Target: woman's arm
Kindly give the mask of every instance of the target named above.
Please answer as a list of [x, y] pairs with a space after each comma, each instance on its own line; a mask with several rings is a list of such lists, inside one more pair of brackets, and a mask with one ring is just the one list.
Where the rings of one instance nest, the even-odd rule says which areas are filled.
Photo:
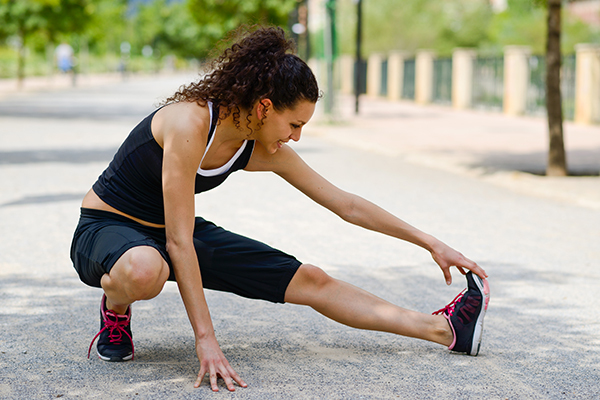
[[273, 171], [313, 200], [336, 214], [347, 222], [415, 244], [429, 251], [442, 270], [447, 284], [451, 283], [450, 267], [455, 266], [464, 274], [466, 268], [483, 278], [487, 277], [485, 271], [476, 264], [434, 237], [423, 232], [405, 222], [371, 202], [361, 197], [342, 190], [332, 184], [307, 165], [289, 146], [285, 146], [272, 155], [267, 153], [258, 145], [246, 170], [253, 170]]
[[160, 132], [164, 151], [163, 168], [163, 183], [167, 250], [171, 259], [180, 293], [195, 335], [196, 351], [201, 364], [200, 372], [194, 386], [199, 386], [205, 374], [209, 372], [211, 386], [214, 391], [218, 391], [216, 382], [219, 375], [223, 378], [229, 390], [235, 390], [232, 379], [242, 386], [246, 385], [228, 363], [221, 351], [215, 336], [209, 311], [204, 294], [202, 281], [198, 261], [193, 243], [193, 235], [195, 219], [194, 196], [195, 174], [205, 149], [209, 123], [204, 122], [209, 120], [207, 111], [205, 118], [200, 117], [196, 104], [178, 104], [163, 111], [162, 122], [157, 128]]

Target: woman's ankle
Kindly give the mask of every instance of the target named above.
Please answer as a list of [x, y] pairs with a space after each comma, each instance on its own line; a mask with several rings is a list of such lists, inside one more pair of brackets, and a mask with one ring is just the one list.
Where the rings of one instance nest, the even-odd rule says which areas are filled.
[[106, 308], [107, 310], [111, 310], [117, 314], [120, 315], [125, 315], [129, 306], [129, 304], [123, 305], [112, 303], [108, 297], [107, 296], [105, 302]]
[[436, 339], [434, 342], [441, 344], [445, 346], [449, 346], [453, 343], [454, 339], [454, 334], [452, 329], [447, 319], [443, 315], [438, 315], [436, 319], [434, 331], [434, 335]]

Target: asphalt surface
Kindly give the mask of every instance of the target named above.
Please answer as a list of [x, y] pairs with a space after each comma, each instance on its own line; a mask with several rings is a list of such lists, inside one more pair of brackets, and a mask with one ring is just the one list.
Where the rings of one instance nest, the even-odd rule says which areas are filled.
[[[407, 221], [447, 242], [484, 267], [490, 275], [491, 297], [480, 355], [473, 357], [455, 354], [438, 345], [384, 333], [355, 330], [328, 320], [308, 308], [243, 299], [230, 294], [206, 291], [218, 339], [229, 361], [249, 386], [229, 393], [221, 382], [219, 393], [212, 393], [207, 383], [197, 390], [192, 387], [199, 366], [193, 347], [193, 335], [175, 285], [170, 282], [156, 299], [134, 304], [132, 326], [136, 347], [135, 362], [111, 363], [86, 358], [88, 346], [98, 329], [99, 290], [81, 284], [69, 260], [70, 239], [78, 218], [80, 200], [99, 175], [128, 131], [162, 99], [191, 77], [167, 76], [105, 82], [101, 85], [0, 95], [0, 399], [98, 398], [133, 399], [177, 398], [292, 399], [598, 399], [600, 395], [600, 218], [595, 197], [600, 189], [594, 131], [600, 136], [597, 126], [585, 131], [594, 143], [580, 148], [590, 156], [579, 167], [581, 177], [553, 181], [516, 171], [537, 172], [543, 159], [494, 150], [505, 122], [508, 133], [540, 123], [482, 113], [457, 113], [434, 106], [425, 108], [403, 103], [381, 105], [366, 100], [363, 119], [340, 112], [341, 121], [329, 125], [318, 114], [295, 149], [316, 170], [342, 188], [366, 197]], [[315, 204], [273, 174], [239, 172], [214, 191], [196, 197], [197, 213], [231, 230], [268, 243], [406, 308], [429, 313], [444, 306], [465, 286], [464, 279], [454, 270], [454, 284], [449, 288], [427, 252], [412, 245], [351, 226]], [[481, 145], [472, 151], [448, 151], [451, 146], [467, 149], [459, 140], [441, 136], [431, 117], [452, 132], [452, 121], [476, 131], [492, 119], [496, 133], [476, 140]], [[406, 122], [417, 130], [389, 138], [380, 134]], [[340, 107], [351, 104], [342, 98]]]

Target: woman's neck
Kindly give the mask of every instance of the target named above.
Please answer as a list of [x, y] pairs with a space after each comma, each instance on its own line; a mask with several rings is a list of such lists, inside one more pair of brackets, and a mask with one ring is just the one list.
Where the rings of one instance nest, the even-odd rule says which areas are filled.
[[253, 120], [252, 116], [250, 116], [250, 126], [252, 130], [248, 127], [246, 118], [247, 112], [243, 111], [239, 113], [238, 122], [234, 121], [233, 112], [225, 118], [219, 121], [216, 130], [218, 133], [215, 138], [219, 143], [223, 143], [231, 141], [234, 142], [242, 142], [245, 140], [251, 139], [252, 132], [256, 130], [255, 122]]

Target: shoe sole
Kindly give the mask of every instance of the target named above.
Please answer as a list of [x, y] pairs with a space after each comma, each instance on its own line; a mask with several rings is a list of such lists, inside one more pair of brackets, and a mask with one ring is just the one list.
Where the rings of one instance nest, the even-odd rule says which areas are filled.
[[489, 284], [488, 284], [487, 280], [483, 280], [479, 277], [473, 273], [473, 280], [483, 295], [483, 305], [482, 309], [477, 318], [473, 338], [471, 349], [468, 354], [473, 356], [477, 356], [479, 351], [482, 337], [484, 317], [488, 307], [490, 296]]
[[130, 360], [133, 358], [133, 354], [131, 354], [125, 357], [121, 358], [114, 357], [110, 357], [102, 356], [97, 350], [97, 354], [100, 359], [104, 361], [113, 362], [129, 361]]

